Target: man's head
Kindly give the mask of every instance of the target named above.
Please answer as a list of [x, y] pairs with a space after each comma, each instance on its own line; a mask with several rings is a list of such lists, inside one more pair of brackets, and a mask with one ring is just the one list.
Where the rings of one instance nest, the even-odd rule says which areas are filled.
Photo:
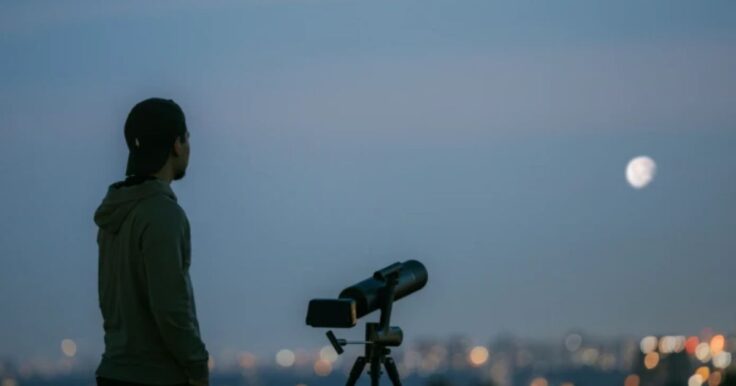
[[189, 159], [189, 135], [186, 125], [184, 113], [174, 101], [158, 98], [150, 98], [135, 105], [129, 114], [125, 124], [125, 136], [129, 151], [126, 175], [148, 176], [161, 173], [170, 175], [173, 180], [178, 180], [184, 177]]

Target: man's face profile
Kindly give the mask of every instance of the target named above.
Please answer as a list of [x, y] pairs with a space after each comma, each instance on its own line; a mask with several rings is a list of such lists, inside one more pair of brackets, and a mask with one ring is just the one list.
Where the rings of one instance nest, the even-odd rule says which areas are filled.
[[189, 138], [189, 132], [187, 131], [184, 137], [177, 137], [177, 138], [174, 144], [174, 149], [176, 156], [174, 165], [175, 167], [174, 180], [181, 180], [185, 176], [188, 165], [190, 151]]

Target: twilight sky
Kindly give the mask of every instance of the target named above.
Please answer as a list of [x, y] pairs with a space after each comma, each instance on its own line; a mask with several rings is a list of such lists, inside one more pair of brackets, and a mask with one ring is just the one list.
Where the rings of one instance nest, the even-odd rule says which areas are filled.
[[[261, 0], [245, 2], [54, 2], [5, 1], [0, 6], [0, 332], [0, 357], [58, 356], [61, 338], [76, 339], [81, 357], [97, 358], [102, 349], [102, 328], [97, 303], [97, 254], [92, 216], [109, 184], [122, 178], [127, 154], [123, 134], [124, 119], [134, 103], [152, 96], [174, 98], [186, 111], [193, 151], [187, 178], [172, 185], [192, 225], [193, 264], [191, 270], [204, 340], [214, 355], [229, 348], [270, 354], [283, 347], [317, 347], [326, 343], [323, 332], [303, 325], [308, 299], [336, 296], [342, 288], [395, 261], [415, 258], [425, 262], [431, 277], [426, 289], [396, 304], [393, 320], [411, 338], [461, 333], [483, 343], [499, 332], [556, 339], [573, 327], [600, 335], [698, 332], [703, 327], [735, 331], [736, 200], [736, 3], [730, 1], [509, 2], [416, 0], [400, 1]], [[633, 190], [623, 178], [627, 161], [638, 154], [652, 156], [660, 169], [651, 186]], [[359, 338], [362, 329], [341, 334]]]

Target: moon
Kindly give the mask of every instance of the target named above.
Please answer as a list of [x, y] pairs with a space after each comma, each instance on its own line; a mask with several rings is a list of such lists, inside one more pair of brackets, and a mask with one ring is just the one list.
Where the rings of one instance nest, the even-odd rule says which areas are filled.
[[626, 168], [626, 179], [631, 186], [636, 189], [641, 189], [650, 184], [656, 174], [657, 166], [654, 160], [647, 156], [639, 156], [630, 160]]

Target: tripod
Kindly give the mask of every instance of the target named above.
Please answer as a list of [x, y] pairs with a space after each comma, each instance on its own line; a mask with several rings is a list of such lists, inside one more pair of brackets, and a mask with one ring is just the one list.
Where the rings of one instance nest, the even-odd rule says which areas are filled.
[[343, 354], [343, 346], [350, 344], [363, 344], [365, 348], [365, 355], [357, 358], [350, 372], [346, 386], [354, 386], [364, 370], [366, 365], [370, 364], [369, 372], [371, 380], [371, 386], [379, 386], [382, 372], [380, 367], [385, 366], [387, 375], [394, 386], [402, 386], [395, 362], [391, 356], [389, 347], [399, 347], [403, 340], [403, 333], [400, 328], [390, 326], [390, 321], [392, 306], [394, 299], [394, 290], [398, 282], [400, 267], [382, 271], [380, 277], [384, 281], [385, 285], [381, 290], [379, 295], [381, 299], [381, 310], [380, 323], [366, 323], [365, 341], [351, 342], [341, 339], [337, 339], [332, 331], [327, 332], [328, 338], [338, 354]]
[[[378, 386], [380, 382], [381, 372], [381, 366], [383, 365], [389, 378], [394, 386], [401, 386], [401, 383], [396, 365], [393, 359], [390, 355], [390, 350], [384, 344], [370, 344], [366, 341], [366, 355], [357, 358], [351, 370], [345, 386], [354, 386], [368, 363], [370, 364], [370, 368], [369, 372], [372, 386]], [[377, 323], [367, 323], [366, 328], [367, 335], [375, 332], [375, 328], [379, 326]]]

